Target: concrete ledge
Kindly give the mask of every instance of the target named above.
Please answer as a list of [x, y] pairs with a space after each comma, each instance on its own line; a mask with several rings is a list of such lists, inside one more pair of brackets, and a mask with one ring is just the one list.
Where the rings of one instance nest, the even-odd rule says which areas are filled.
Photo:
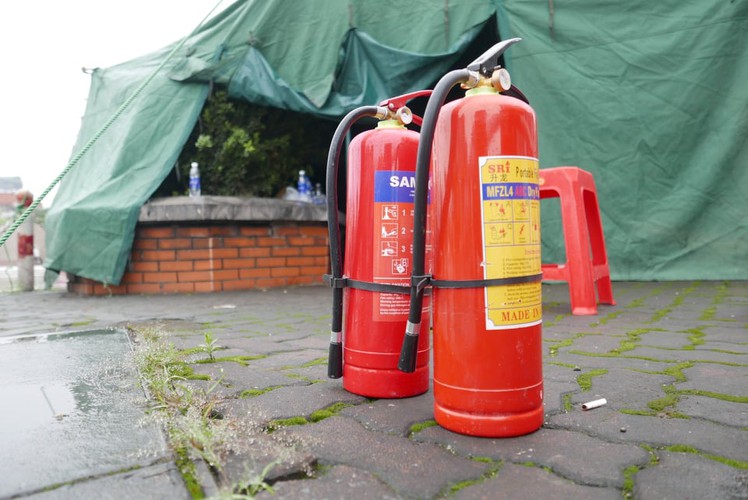
[[[164, 222], [222, 221], [248, 221], [257, 222], [280, 221], [311, 221], [327, 222], [326, 206], [272, 198], [256, 198], [213, 196], [204, 196], [193, 198], [183, 196], [152, 199], [141, 207], [140, 214], [138, 219], [139, 223]], [[341, 214], [340, 221], [345, 219]]]

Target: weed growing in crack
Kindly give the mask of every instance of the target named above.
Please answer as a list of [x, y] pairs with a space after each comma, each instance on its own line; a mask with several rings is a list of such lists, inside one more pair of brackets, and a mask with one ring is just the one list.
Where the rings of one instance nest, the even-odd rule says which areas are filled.
[[212, 333], [207, 330], [204, 334], [204, 343], [198, 346], [202, 351], [208, 354], [210, 360], [213, 361], [214, 359], [214, 352], [220, 348], [217, 344], [217, 339], [213, 337]]

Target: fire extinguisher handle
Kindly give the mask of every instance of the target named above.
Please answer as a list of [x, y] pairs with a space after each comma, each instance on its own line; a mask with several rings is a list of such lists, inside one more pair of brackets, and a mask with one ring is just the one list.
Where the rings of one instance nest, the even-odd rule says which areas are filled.
[[521, 38], [511, 38], [497, 43], [482, 54], [467, 66], [468, 71], [476, 71], [485, 76], [490, 76], [493, 71], [499, 66], [499, 59], [505, 50], [510, 46], [522, 40]]
[[[433, 90], [421, 90], [419, 91], [411, 92], [384, 100], [379, 103], [379, 106], [386, 108], [392, 112], [404, 108], [409, 101], [416, 98], [426, 96], [431, 96]], [[420, 116], [413, 114], [412, 119], [413, 123], [420, 127], [422, 124], [422, 119]]]

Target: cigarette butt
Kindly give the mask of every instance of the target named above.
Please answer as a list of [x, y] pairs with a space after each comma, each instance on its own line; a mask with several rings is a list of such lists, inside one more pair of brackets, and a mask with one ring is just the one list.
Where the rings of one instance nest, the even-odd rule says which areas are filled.
[[608, 401], [604, 398], [600, 398], [602, 399], [595, 400], [585, 403], [582, 404], [582, 409], [586, 411], [592, 409], [597, 408], [606, 404], [607, 402]]

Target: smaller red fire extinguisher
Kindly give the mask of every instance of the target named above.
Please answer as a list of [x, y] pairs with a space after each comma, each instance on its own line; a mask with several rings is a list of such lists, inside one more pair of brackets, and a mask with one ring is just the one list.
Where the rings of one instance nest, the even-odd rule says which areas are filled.
[[[333, 312], [328, 371], [330, 378], [343, 377], [343, 387], [350, 392], [370, 397], [393, 398], [413, 396], [427, 391], [429, 380], [429, 338], [425, 338], [416, 346], [420, 362], [410, 374], [397, 370], [402, 331], [406, 323], [409, 304], [415, 172], [419, 134], [406, 126], [413, 122], [420, 126], [420, 118], [413, 115], [404, 104], [417, 97], [430, 95], [431, 91], [420, 91], [385, 100], [377, 106], [362, 107], [351, 112], [342, 120], [333, 137], [328, 157], [327, 174], [327, 201], [333, 295]], [[347, 205], [345, 255], [343, 260], [338, 218], [337, 195], [338, 161], [345, 135], [355, 121], [366, 116], [378, 118], [377, 127], [357, 135], [350, 143], [347, 156]]]

